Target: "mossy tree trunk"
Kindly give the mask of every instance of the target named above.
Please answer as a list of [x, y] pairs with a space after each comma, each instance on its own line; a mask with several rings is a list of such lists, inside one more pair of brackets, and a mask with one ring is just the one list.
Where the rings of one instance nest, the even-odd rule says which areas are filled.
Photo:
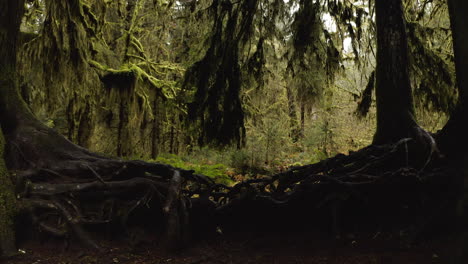
[[374, 139], [374, 144], [383, 144], [395, 142], [402, 138], [409, 137], [412, 129], [416, 124], [413, 115], [413, 100], [409, 77], [408, 62], [408, 52], [406, 31], [401, 0], [380, 0], [375, 2], [377, 31], [377, 57], [376, 80], [377, 116], [377, 129]]
[[[179, 170], [167, 165], [137, 161], [126, 161], [97, 154], [74, 144], [53, 129], [46, 126], [38, 120], [20, 96], [17, 72], [17, 58], [19, 30], [24, 10], [24, 0], [0, 0], [0, 122], [5, 141], [0, 137], [0, 252], [7, 256], [14, 253], [15, 247], [13, 219], [16, 210], [15, 198], [28, 213], [34, 226], [57, 237], [66, 237], [73, 234], [85, 245], [95, 248], [99, 247], [85, 230], [84, 225], [118, 222], [124, 225], [131, 212], [142, 205], [152, 204], [146, 212], [156, 224], [166, 223], [165, 228], [172, 231], [167, 233], [167, 242], [170, 247], [177, 247], [182, 243], [181, 238], [185, 237], [186, 231], [182, 226], [186, 226], [187, 206], [180, 196], [182, 185], [182, 175], [189, 177], [193, 172]], [[109, 199], [114, 199], [111, 203], [116, 205], [111, 210], [120, 213], [109, 216], [101, 212], [109, 203]], [[4, 160], [7, 164], [13, 178], [8, 177]], [[163, 193], [167, 195], [153, 200], [153, 195]], [[3, 159], [3, 148], [4, 142], [6, 146], [5, 157]], [[53, 222], [48, 219], [52, 215], [56, 217]], [[101, 219], [96, 219], [95, 215], [102, 215]]]
[[[16, 73], [16, 51], [19, 28], [23, 12], [24, 2], [20, 0], [1, 0], [0, 3], [0, 123], [3, 130], [9, 131], [20, 122], [29, 122], [29, 116], [30, 112], [19, 95]], [[2, 131], [0, 131], [0, 255], [12, 255], [15, 251], [15, 235], [13, 223], [16, 209], [14, 191], [13, 186], [4, 162], [4, 151], [5, 143]]]

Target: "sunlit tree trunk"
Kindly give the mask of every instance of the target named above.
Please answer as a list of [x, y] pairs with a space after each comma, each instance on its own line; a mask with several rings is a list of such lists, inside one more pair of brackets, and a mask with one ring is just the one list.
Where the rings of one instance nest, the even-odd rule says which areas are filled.
[[[0, 0], [0, 122], [1, 126], [4, 131], [10, 131], [16, 126], [18, 122], [32, 122], [29, 118], [31, 114], [19, 94], [16, 70], [16, 55], [19, 26], [22, 18], [24, 1], [19, 0]], [[13, 226], [15, 207], [15, 201], [14, 190], [6, 168], [3, 156], [4, 152], [4, 143], [3, 134], [0, 130], [0, 255], [10, 255], [14, 253], [15, 245], [15, 235]]]
[[402, 138], [409, 137], [412, 129], [416, 124], [413, 117], [413, 100], [408, 70], [408, 52], [406, 31], [401, 0], [379, 0], [375, 2], [377, 31], [377, 58], [376, 81], [377, 115], [377, 129], [374, 139], [374, 144], [383, 144], [395, 142]]

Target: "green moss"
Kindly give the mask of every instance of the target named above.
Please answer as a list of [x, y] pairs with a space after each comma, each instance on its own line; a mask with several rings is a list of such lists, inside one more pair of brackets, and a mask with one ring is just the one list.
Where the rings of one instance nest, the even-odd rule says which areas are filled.
[[222, 164], [207, 164], [193, 163], [183, 159], [183, 158], [173, 154], [163, 154], [156, 159], [156, 161], [161, 163], [168, 164], [175, 167], [184, 169], [189, 170], [194, 170], [196, 174], [201, 174], [212, 178], [215, 182], [224, 184], [231, 185], [235, 182], [226, 174], [230, 170], [226, 165]]
[[0, 250], [2, 255], [9, 255], [15, 253], [15, 238], [14, 227], [13, 223], [16, 212], [16, 203], [14, 193], [14, 189], [10, 178], [9, 177], [3, 158], [4, 150], [4, 139], [2, 133], [0, 129]]

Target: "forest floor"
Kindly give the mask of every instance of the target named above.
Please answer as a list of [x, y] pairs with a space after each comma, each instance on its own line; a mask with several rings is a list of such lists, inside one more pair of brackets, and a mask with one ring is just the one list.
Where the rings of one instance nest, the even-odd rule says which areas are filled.
[[[214, 219], [226, 228], [216, 234], [208, 235], [199, 229], [192, 229], [194, 235], [202, 232], [204, 239], [193, 239], [185, 249], [178, 252], [166, 250], [161, 242], [165, 239], [147, 232], [151, 228], [161, 231], [153, 221], [150, 226], [141, 223], [138, 227], [127, 225], [126, 231], [131, 239], [109, 239], [115, 236], [123, 237], [105, 228], [92, 230], [91, 234], [100, 233], [102, 237], [94, 239], [101, 245], [101, 250], [80, 247], [77, 241], [54, 240], [34, 233], [38, 238], [20, 244], [20, 254], [0, 263], [13, 264], [155, 264], [245, 264], [279, 264], [283, 263], [302, 264], [446, 264], [455, 248], [453, 229], [450, 236], [446, 230], [455, 227], [446, 213], [452, 211], [445, 200], [440, 201], [425, 207], [414, 202], [422, 193], [432, 197], [446, 197], [449, 187], [457, 183], [457, 174], [451, 171], [437, 170], [427, 174], [425, 185], [421, 184], [421, 174], [411, 167], [403, 168], [400, 163], [409, 161], [401, 158], [398, 146], [406, 146], [406, 140], [397, 145], [363, 149], [348, 156], [342, 155], [314, 165], [294, 168], [291, 178], [277, 178], [276, 191], [285, 192], [282, 188], [294, 190], [287, 200], [289, 206], [270, 204], [261, 199], [255, 200], [257, 196], [243, 195], [241, 187], [228, 189], [226, 197], [240, 203], [234, 203]], [[356, 198], [348, 193], [353, 182], [360, 187], [360, 191], [369, 197], [364, 205], [360, 196]], [[408, 235], [417, 230], [416, 235], [431, 236], [408, 246]], [[213, 173], [214, 178], [225, 171], [225, 167], [215, 164], [205, 170]], [[215, 233], [211, 222], [201, 225], [195, 216], [193, 226], [209, 228]], [[388, 173], [382, 173], [381, 162], [393, 161]], [[367, 232], [346, 233], [350, 230], [377, 230], [392, 230], [387, 232]], [[356, 172], [363, 176], [373, 175], [370, 181], [361, 181]], [[206, 221], [211, 214], [207, 214], [201, 213], [201, 222]], [[333, 238], [332, 232], [343, 232], [340, 238]], [[143, 210], [143, 215], [134, 214], [148, 220], [147, 211]], [[343, 221], [333, 222], [328, 218], [339, 217]], [[254, 230], [255, 232], [234, 232], [234, 230]], [[340, 203], [338, 216], [338, 206], [332, 207], [335, 200]], [[301, 230], [288, 233], [282, 230]], [[237, 194], [245, 199], [235, 199]], [[393, 171], [393, 166], [401, 169]], [[293, 188], [294, 183], [301, 188]], [[243, 228], [245, 223], [250, 229]], [[233, 179], [239, 181], [247, 179]], [[367, 222], [375, 224], [369, 226]]]
[[406, 246], [401, 239], [391, 234], [379, 234], [354, 236], [350, 235], [340, 239], [333, 239], [315, 236], [311, 234], [267, 234], [240, 233], [227, 236], [223, 235], [205, 240], [192, 243], [188, 249], [178, 252], [168, 252], [155, 242], [147, 242], [136, 247], [122, 241], [100, 241], [103, 248], [101, 252], [89, 249], [77, 247], [75, 243], [66, 250], [62, 242], [55, 241], [29, 242], [21, 246], [21, 250], [25, 252], [2, 263], [11, 264], [122, 264], [206, 264], [214, 263], [224, 264], [251, 263], [268, 264], [283, 263], [300, 264], [304, 263], [317, 264], [426, 264], [447, 263], [447, 259], [454, 245], [450, 237], [427, 240], [410, 247]]

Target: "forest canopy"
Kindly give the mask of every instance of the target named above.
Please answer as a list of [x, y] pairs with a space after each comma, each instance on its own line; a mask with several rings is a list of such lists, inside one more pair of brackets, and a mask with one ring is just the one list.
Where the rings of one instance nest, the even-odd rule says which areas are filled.
[[[281, 152], [290, 153], [298, 146], [301, 151], [317, 151], [326, 155], [366, 146], [373, 132], [373, 116], [359, 122], [353, 113], [356, 107], [358, 115], [364, 115], [374, 106], [372, 73], [375, 69], [375, 13], [373, 5], [367, 1], [214, 1], [142, 1], [80, 1], [73, 5], [42, 1], [27, 2], [21, 29], [24, 42], [20, 51], [22, 94], [41, 120], [79, 144], [97, 151], [128, 157], [156, 158], [159, 153], [189, 153], [199, 146], [235, 146], [261, 153], [263, 157], [251, 157], [259, 164], [276, 159], [285, 159], [285, 154], [265, 158], [270, 150], [280, 148]], [[415, 94], [418, 119], [432, 131], [439, 129], [455, 105], [457, 94], [454, 83], [454, 69], [449, 20], [446, 3], [442, 1], [429, 2], [404, 1], [409, 43], [411, 82]], [[363, 131], [358, 137], [346, 136], [348, 129]], [[55, 63], [43, 64], [44, 59]]]

